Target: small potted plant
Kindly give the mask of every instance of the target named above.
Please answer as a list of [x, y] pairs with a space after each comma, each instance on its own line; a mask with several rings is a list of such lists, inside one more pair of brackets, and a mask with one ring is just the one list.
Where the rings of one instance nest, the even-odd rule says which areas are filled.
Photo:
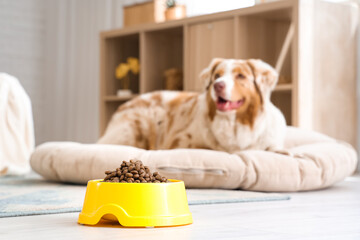
[[128, 57], [126, 63], [120, 63], [116, 69], [115, 73], [115, 77], [121, 81], [122, 81], [122, 88], [117, 91], [117, 96], [124, 97], [129, 97], [132, 95], [132, 91], [129, 89], [130, 85], [130, 72], [134, 75], [138, 75], [140, 70], [139, 60], [136, 58], [132, 57]]
[[165, 16], [166, 20], [172, 20], [184, 18], [186, 15], [186, 9], [185, 5], [180, 5], [176, 3], [176, 0], [166, 0], [166, 5]]

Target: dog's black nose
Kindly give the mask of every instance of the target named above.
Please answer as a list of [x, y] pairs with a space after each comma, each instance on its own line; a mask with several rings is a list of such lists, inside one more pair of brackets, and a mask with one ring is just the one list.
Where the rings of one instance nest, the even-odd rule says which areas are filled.
[[221, 92], [225, 87], [225, 82], [221, 81], [219, 82], [218, 82], [214, 84], [214, 88], [216, 92]]

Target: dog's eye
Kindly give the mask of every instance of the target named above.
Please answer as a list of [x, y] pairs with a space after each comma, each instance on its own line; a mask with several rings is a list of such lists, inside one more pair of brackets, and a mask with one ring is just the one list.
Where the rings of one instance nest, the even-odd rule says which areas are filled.
[[240, 74], [237, 74], [236, 78], [239, 79], [245, 79], [245, 76], [243, 74], [239, 73]]
[[216, 75], [215, 73], [214, 79], [218, 79], [220, 76], [221, 75], [217, 73]]

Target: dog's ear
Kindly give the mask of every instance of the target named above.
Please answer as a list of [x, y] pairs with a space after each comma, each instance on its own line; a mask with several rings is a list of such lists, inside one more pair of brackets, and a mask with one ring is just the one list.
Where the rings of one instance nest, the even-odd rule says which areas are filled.
[[214, 58], [210, 63], [201, 73], [199, 77], [200, 77], [200, 80], [206, 90], [208, 89], [211, 83], [211, 77], [213, 73], [216, 68], [224, 59], [222, 58]]
[[261, 60], [255, 59], [248, 59], [247, 62], [251, 69], [253, 73], [255, 82], [260, 90], [263, 97], [269, 99], [271, 94], [271, 92], [275, 87], [277, 83], [278, 79], [278, 74], [274, 68]]

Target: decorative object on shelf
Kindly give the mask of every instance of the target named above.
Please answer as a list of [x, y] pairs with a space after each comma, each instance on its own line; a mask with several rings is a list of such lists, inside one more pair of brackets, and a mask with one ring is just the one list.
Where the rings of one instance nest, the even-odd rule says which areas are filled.
[[135, 25], [148, 23], [152, 23], [156, 22], [157, 23], [165, 21], [165, 17], [164, 12], [166, 8], [165, 0], [151, 0], [153, 1], [142, 2], [144, 3], [131, 4], [131, 5], [125, 4], [127, 5], [123, 7], [124, 16], [123, 20], [124, 22], [124, 27], [134, 26]]
[[131, 74], [129, 73], [132, 73], [132, 75], [138, 75], [140, 70], [139, 60], [137, 58], [133, 57], [128, 57], [126, 63], [120, 63], [116, 69], [115, 74], [116, 78], [122, 81], [122, 88], [118, 90], [117, 91], [117, 96], [123, 97], [127, 97], [132, 95], [132, 91], [129, 88], [130, 84], [130, 80]]
[[279, 77], [278, 84], [282, 84], [291, 83], [292, 81], [291, 82], [291, 77], [289, 76], [280, 75]]
[[180, 5], [176, 3], [176, 0], [168, 0], [166, 1], [166, 5], [165, 16], [166, 20], [171, 20], [180, 19], [186, 17], [186, 6], [184, 5]]
[[165, 89], [168, 90], [183, 90], [183, 73], [181, 69], [175, 68], [171, 68], [164, 71], [165, 83]]

